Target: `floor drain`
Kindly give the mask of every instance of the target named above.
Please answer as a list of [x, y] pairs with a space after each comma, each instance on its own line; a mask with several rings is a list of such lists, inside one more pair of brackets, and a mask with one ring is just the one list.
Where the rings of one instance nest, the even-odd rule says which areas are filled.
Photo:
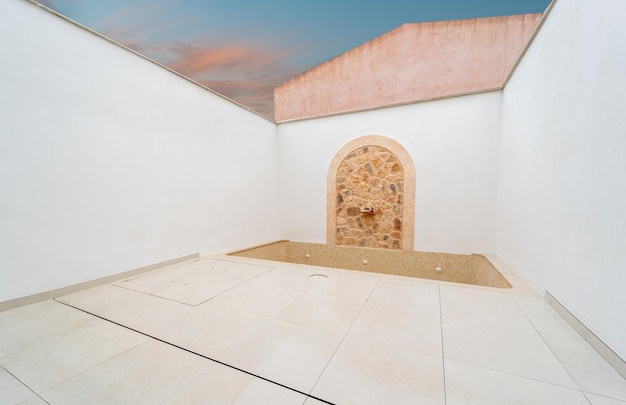
[[326, 275], [322, 274], [313, 274], [309, 276], [309, 279], [318, 280], [324, 280], [328, 278]]

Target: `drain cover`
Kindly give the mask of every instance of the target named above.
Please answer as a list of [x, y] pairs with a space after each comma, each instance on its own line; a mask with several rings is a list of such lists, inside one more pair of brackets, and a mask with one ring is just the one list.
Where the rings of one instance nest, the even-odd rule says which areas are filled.
[[318, 280], [324, 280], [328, 278], [326, 275], [322, 274], [313, 274], [309, 276], [309, 279]]

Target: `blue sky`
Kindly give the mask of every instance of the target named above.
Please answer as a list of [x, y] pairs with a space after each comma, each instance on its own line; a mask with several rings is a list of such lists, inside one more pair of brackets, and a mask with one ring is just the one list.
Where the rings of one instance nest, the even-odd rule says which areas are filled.
[[267, 116], [272, 116], [273, 88], [288, 79], [370, 40], [405, 23], [521, 14], [544, 12], [551, 0], [388, 0], [384, 1], [320, 0], [313, 2], [278, 0], [184, 0], [39, 0], [42, 4], [195, 80]]

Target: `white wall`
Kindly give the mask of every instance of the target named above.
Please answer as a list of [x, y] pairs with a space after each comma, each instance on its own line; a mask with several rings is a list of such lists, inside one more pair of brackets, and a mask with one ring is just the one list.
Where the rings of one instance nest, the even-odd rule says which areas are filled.
[[504, 90], [501, 165], [500, 169], [498, 231], [496, 252], [540, 290], [548, 290], [622, 356], [626, 357], [626, 203], [626, 110], [623, 99], [626, 92], [626, 24], [626, 2], [619, 0], [558, 0], [527, 54]]
[[21, 0], [0, 0], [0, 193], [0, 301], [44, 291], [200, 251], [207, 253], [278, 238], [275, 212], [277, 191], [275, 125], [268, 121], [66, 21]]
[[499, 141], [501, 92], [487, 93], [369, 111], [288, 123], [278, 124], [280, 172], [279, 176], [281, 235], [294, 241], [326, 242], [326, 178], [331, 161], [340, 148], [353, 139], [366, 135], [383, 135], [398, 141], [412, 156], [416, 170], [415, 250], [458, 252], [493, 252], [495, 243], [498, 151]]

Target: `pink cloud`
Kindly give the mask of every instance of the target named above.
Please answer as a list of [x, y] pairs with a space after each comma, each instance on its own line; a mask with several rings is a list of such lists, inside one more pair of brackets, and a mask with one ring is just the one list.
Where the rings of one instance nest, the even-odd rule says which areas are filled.
[[175, 45], [168, 47], [169, 61], [163, 63], [172, 69], [266, 116], [273, 117], [273, 90], [275, 86], [296, 75], [299, 71], [287, 64], [289, 53], [270, 49], [270, 50], [248, 44], [239, 43], [215, 45], [211, 44], [186, 45]]
[[[206, 37], [168, 42], [163, 39], [163, 33], [174, 32], [187, 23], [186, 18], [193, 19], [193, 16], [178, 15], [176, 19], [162, 19], [160, 24], [154, 24], [154, 20], [159, 16], [166, 13], [173, 1], [168, 0], [157, 2], [144, 2], [127, 4], [104, 17], [91, 27], [103, 35], [168, 67], [175, 71], [268, 117], [273, 117], [273, 89], [277, 85], [300, 73], [302, 69], [297, 68], [288, 63], [294, 54], [294, 50], [280, 50], [256, 37], [252, 42], [245, 40], [228, 40], [220, 43], [215, 37]], [[53, 5], [57, 0], [41, 0], [42, 4]], [[65, 0], [79, 3], [83, 0]]]
[[222, 71], [232, 69], [240, 69], [244, 67], [244, 60], [248, 65], [252, 63], [260, 65], [266, 65], [280, 59], [280, 55], [276, 52], [265, 52], [248, 45], [240, 44], [234, 45], [212, 46], [180, 46], [175, 51], [180, 59], [171, 65], [171, 67], [182, 74], [191, 75], [209, 72], [216, 69]]
[[273, 88], [301, 71], [289, 65], [290, 51], [281, 51], [267, 47], [246, 43], [203, 44], [199, 41], [190, 44], [154, 42], [144, 39], [131, 28], [113, 28], [104, 31], [104, 35], [130, 48], [215, 91], [268, 117], [273, 117]]

